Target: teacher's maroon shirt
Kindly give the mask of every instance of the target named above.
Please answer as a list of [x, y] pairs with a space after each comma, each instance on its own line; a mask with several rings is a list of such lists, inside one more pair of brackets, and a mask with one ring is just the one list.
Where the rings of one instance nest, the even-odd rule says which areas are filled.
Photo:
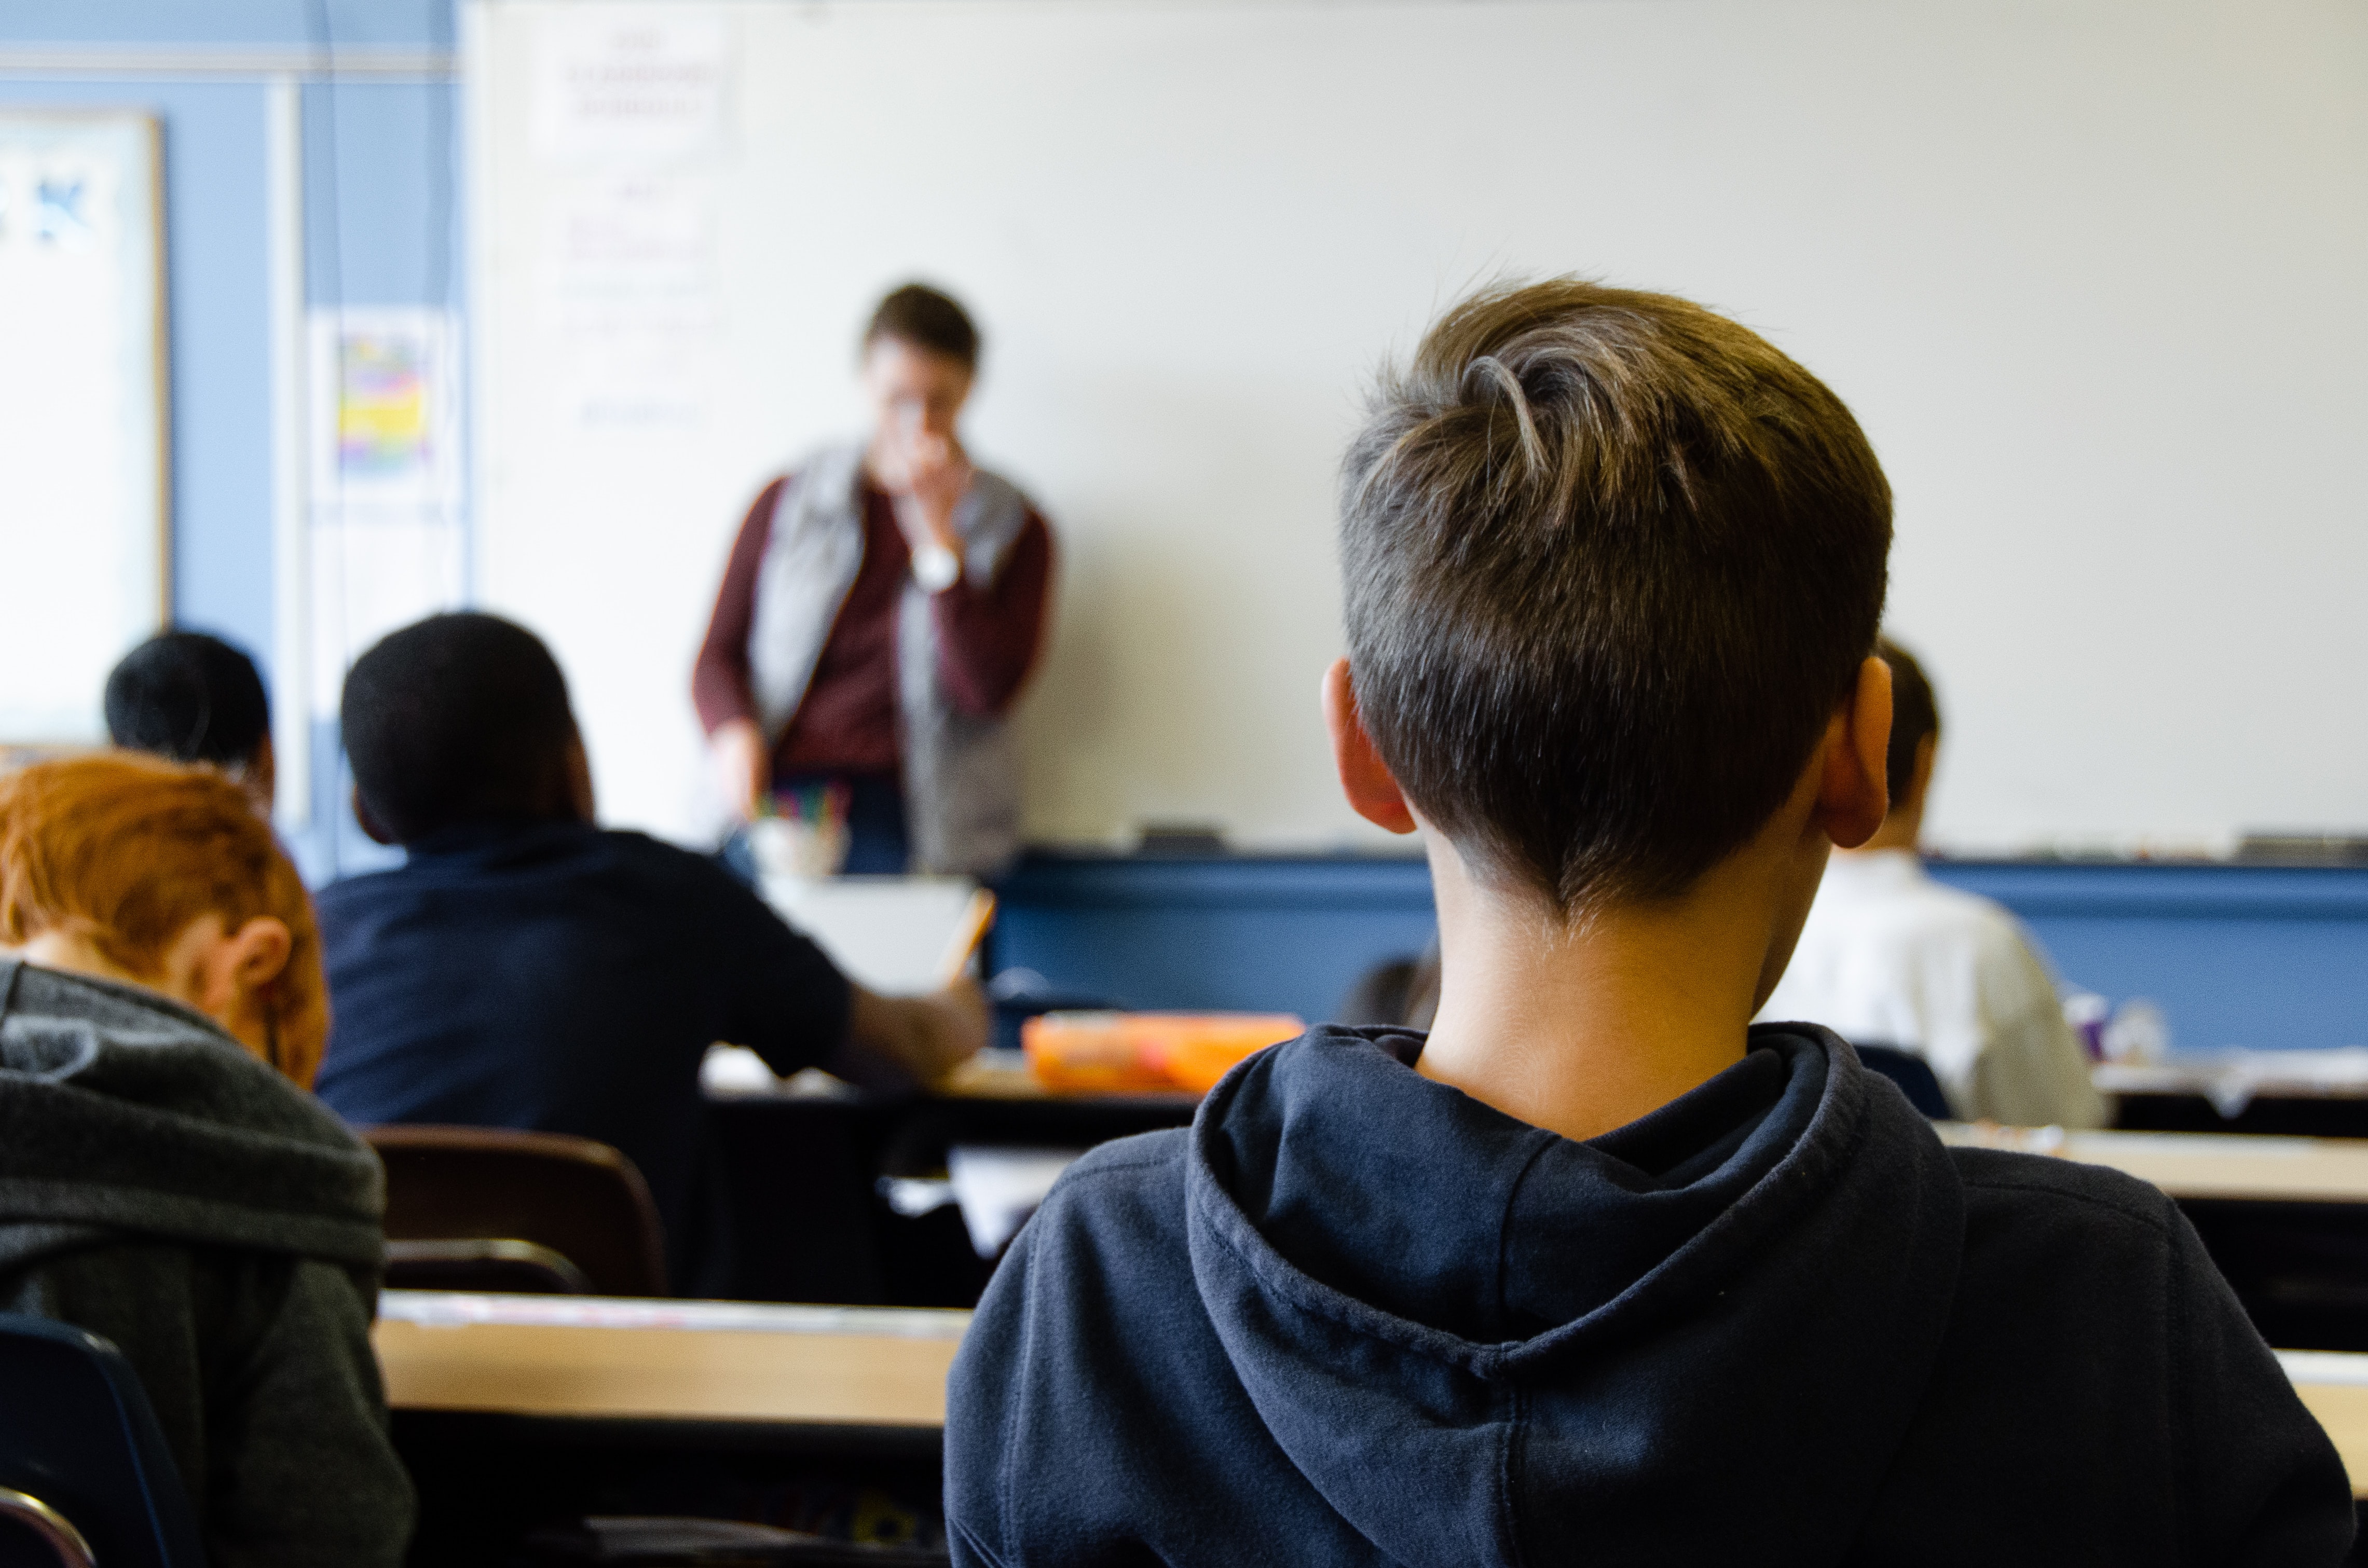
[[[895, 619], [898, 601], [909, 572], [910, 552], [889, 496], [865, 478], [863, 493], [866, 538], [862, 563], [823, 649], [801, 707], [774, 749], [774, 776], [796, 773], [895, 773], [901, 767], [896, 697]], [[1008, 709], [1036, 659], [1053, 563], [1051, 531], [1031, 507], [994, 583], [981, 589], [965, 578], [932, 597], [940, 681], [957, 709], [973, 715], [996, 715]], [[737, 533], [693, 678], [693, 698], [702, 726], [709, 733], [734, 718], [757, 718], [747, 650], [759, 567], [784, 480], [776, 480], [757, 495]]]

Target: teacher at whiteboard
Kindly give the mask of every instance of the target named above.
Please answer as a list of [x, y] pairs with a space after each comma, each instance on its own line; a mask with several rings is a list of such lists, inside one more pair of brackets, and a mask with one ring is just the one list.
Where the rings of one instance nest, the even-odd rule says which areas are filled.
[[868, 438], [824, 448], [759, 492], [739, 528], [694, 674], [693, 697], [728, 799], [743, 823], [770, 812], [844, 827], [848, 873], [992, 873], [1007, 864], [1019, 847], [1019, 761], [1006, 717], [1038, 653], [1054, 551], [1048, 525], [1014, 485], [972, 463], [956, 428], [975, 377], [981, 340], [966, 312], [945, 293], [910, 283], [881, 301], [861, 339], [860, 381], [873, 420]]

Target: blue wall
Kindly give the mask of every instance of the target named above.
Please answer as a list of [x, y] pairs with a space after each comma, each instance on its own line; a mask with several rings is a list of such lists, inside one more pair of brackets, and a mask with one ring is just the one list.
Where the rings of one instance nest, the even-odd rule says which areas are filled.
[[1941, 863], [1932, 868], [1939, 879], [2004, 903], [2027, 923], [2066, 982], [2116, 1000], [2146, 995], [2164, 1005], [2178, 1049], [2305, 1049], [2368, 1044], [2368, 869], [2176, 864]]
[[[455, 35], [451, 0], [8, 0], [0, 6], [0, 55], [12, 49], [97, 46], [140, 54], [139, 70], [114, 80], [42, 72], [0, 59], [0, 106], [141, 108], [160, 117], [164, 131], [170, 326], [174, 607], [178, 622], [219, 632], [252, 651], [271, 678], [275, 664], [265, 80], [223, 71], [222, 51], [377, 48], [448, 51]], [[461, 297], [459, 90], [452, 82], [346, 80], [312, 80], [303, 86], [307, 298], [313, 306], [438, 305], [458, 310]], [[342, 857], [330, 831], [342, 824], [347, 860], [359, 838], [342, 807], [334, 725], [315, 731], [315, 827], [293, 845], [309, 875], [324, 876]]]
[[998, 909], [988, 957], [995, 971], [1027, 968], [1075, 1000], [1144, 1009], [1283, 1011], [1315, 1022], [1331, 1017], [1358, 977], [1379, 961], [1417, 954], [1431, 942], [1435, 924], [1427, 864], [1414, 858], [1150, 859], [1032, 855], [997, 887]]
[[[1374, 964], [1421, 950], [1434, 929], [1427, 868], [1418, 860], [1391, 858], [1147, 859], [1031, 855], [1004, 884], [990, 958], [996, 968], [1027, 967], [1075, 996], [1144, 1008], [1287, 1010], [1312, 1020], [1331, 1017], [1358, 977]], [[1937, 864], [1941, 879], [2001, 901], [2023, 918], [2069, 982], [2118, 1001], [2143, 995], [2163, 1006], [2178, 1047], [2321, 1048], [2368, 1043], [2368, 869], [2147, 864]]]

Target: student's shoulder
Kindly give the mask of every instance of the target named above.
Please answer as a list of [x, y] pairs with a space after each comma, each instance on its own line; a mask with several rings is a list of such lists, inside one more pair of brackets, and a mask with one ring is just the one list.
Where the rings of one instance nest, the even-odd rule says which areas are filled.
[[632, 829], [601, 829], [597, 838], [601, 858], [628, 873], [689, 896], [757, 909], [766, 907], [755, 892], [733, 877], [712, 855], [703, 854]]
[[1870, 909], [1885, 921], [1939, 930], [1970, 933], [1987, 938], [2019, 933], [2019, 926], [2010, 912], [1992, 899], [1921, 873], [1889, 889], [1884, 896], [1865, 901]]
[[1969, 1221], [2003, 1222], [2028, 1240], [2115, 1237], [2140, 1246], [2167, 1245], [2174, 1242], [2180, 1223], [2176, 1205], [2157, 1187], [2112, 1168], [2049, 1155], [1984, 1148], [1955, 1147], [1949, 1150], [1966, 1196]]
[[405, 896], [408, 890], [425, 881], [418, 867], [406, 863], [381, 869], [341, 876], [313, 891], [312, 899], [316, 914], [325, 920], [371, 909], [390, 900]]
[[1985, 947], [2024, 949], [2028, 944], [2021, 923], [2006, 906], [1988, 897], [1926, 876], [1918, 882], [1914, 906], [1921, 918], [1933, 925], [1952, 927]]
[[1054, 1184], [1031, 1222], [1036, 1248], [1142, 1256], [1182, 1238], [1189, 1132], [1182, 1128], [1144, 1133], [1099, 1144], [1074, 1162]]
[[[1136, 1135], [1099, 1145], [1075, 1161], [1061, 1176], [1018, 1237], [981, 1305], [981, 1319], [967, 1341], [973, 1370], [988, 1342], [1008, 1342], [1023, 1322], [1042, 1320], [1047, 1326], [1030, 1341], [1050, 1356], [1037, 1371], [1076, 1357], [1099, 1363], [1114, 1338], [1114, 1327], [1150, 1312], [1162, 1315], [1193, 1290], [1185, 1210], [1187, 1131], [1178, 1129]], [[1052, 1352], [1054, 1340], [1068, 1349]]]
[[1147, 1205], [1180, 1204], [1188, 1153], [1189, 1130], [1177, 1127], [1133, 1135], [1099, 1144], [1068, 1165], [1052, 1189], [1042, 1208], [1090, 1222]]

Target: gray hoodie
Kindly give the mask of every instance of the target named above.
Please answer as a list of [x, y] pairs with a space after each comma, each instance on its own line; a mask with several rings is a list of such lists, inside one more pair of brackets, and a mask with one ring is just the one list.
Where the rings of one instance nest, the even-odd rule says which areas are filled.
[[115, 1342], [140, 1375], [184, 1480], [213, 1565], [397, 1564], [413, 1520], [411, 1484], [388, 1439], [384, 1397], [368, 1335], [381, 1255], [382, 1173], [375, 1156], [324, 1108], [200, 1016], [144, 990], [51, 971], [0, 955], [0, 1309], [69, 1322]]

